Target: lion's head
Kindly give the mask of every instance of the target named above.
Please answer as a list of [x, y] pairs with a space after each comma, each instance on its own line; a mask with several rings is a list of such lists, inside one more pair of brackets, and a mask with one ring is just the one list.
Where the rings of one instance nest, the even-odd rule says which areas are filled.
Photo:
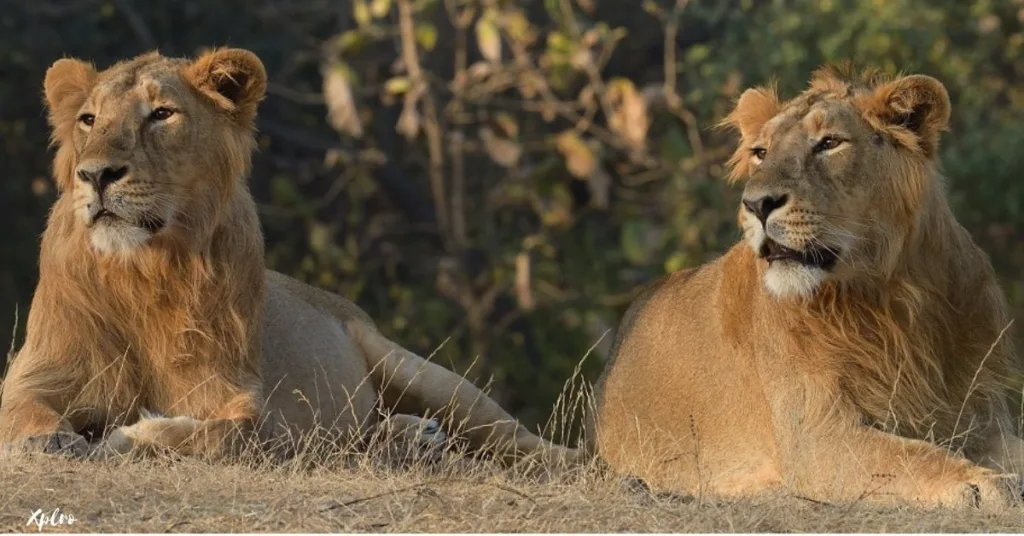
[[731, 180], [746, 179], [739, 216], [746, 242], [767, 265], [763, 281], [768, 291], [777, 296], [809, 296], [826, 281], [845, 283], [888, 277], [900, 265], [902, 249], [914, 233], [924, 205], [943, 190], [934, 171], [940, 132], [946, 127], [950, 112], [950, 101], [944, 85], [930, 77], [918, 75], [889, 78], [873, 74], [855, 77], [830, 67], [815, 73], [808, 89], [794, 99], [781, 103], [773, 88], [747, 89], [723, 124], [738, 129], [742, 139], [731, 160]]
[[253, 144], [253, 126], [257, 105], [265, 93], [266, 73], [260, 60], [250, 52], [233, 48], [209, 51], [194, 61], [164, 57], [154, 52], [115, 65], [101, 72], [88, 63], [73, 59], [58, 59], [46, 73], [44, 86], [54, 144], [59, 147], [54, 170], [61, 196], [71, 194], [76, 224], [84, 227], [94, 250], [101, 254], [127, 253], [159, 240], [183, 242], [195, 248], [208, 239], [235, 182], [247, 176]]

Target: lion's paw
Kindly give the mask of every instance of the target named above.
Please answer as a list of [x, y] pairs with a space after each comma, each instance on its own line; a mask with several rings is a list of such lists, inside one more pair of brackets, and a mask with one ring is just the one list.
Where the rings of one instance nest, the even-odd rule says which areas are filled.
[[440, 421], [431, 417], [430, 419], [423, 419], [423, 424], [417, 436], [417, 442], [419, 446], [426, 448], [434, 448], [443, 447], [448, 438], [447, 433], [442, 429]]
[[7, 452], [40, 453], [55, 455], [60, 455], [75, 458], [83, 458], [90, 452], [90, 444], [84, 437], [76, 433], [64, 432], [55, 432], [50, 434], [45, 434], [29, 437], [17, 443], [11, 444], [6, 448]]
[[119, 427], [110, 431], [103, 439], [90, 453], [89, 458], [94, 459], [103, 460], [127, 455], [132, 452], [135, 445], [134, 440], [125, 431], [127, 427]]
[[377, 436], [377, 440], [382, 441], [384, 459], [402, 464], [416, 460], [431, 463], [439, 461], [448, 445], [449, 436], [443, 429], [439, 420], [431, 418], [423, 418], [411, 415], [398, 414], [391, 416], [380, 424], [378, 430], [384, 433]]
[[999, 475], [986, 470], [978, 472], [970, 478], [953, 484], [944, 489], [934, 498], [939, 506], [948, 507], [974, 508], [985, 510], [1000, 510], [1020, 501], [1021, 487], [1021, 478], [1016, 475]]
[[90, 452], [90, 458], [103, 459], [124, 456], [163, 446], [167, 443], [168, 439], [180, 436], [191, 429], [194, 420], [189, 417], [165, 417], [154, 413], [140, 412], [141, 420], [131, 425], [118, 427], [111, 430], [97, 446]]
[[418, 454], [414, 455], [417, 458], [431, 462], [436, 462], [440, 460], [448, 444], [448, 436], [437, 419], [429, 418], [431, 419], [422, 419], [422, 423], [418, 428], [413, 437], [414, 447]]

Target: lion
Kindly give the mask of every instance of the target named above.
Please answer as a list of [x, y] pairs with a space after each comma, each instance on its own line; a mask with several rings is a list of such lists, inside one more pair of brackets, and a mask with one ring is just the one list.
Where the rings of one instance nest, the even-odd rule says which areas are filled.
[[[255, 142], [255, 118], [267, 84], [265, 68], [255, 53], [240, 49], [221, 48], [204, 52], [193, 60], [148, 53], [101, 71], [78, 59], [59, 59], [46, 72], [44, 89], [55, 154], [54, 173], [59, 192], [42, 237], [39, 281], [30, 307], [25, 341], [10, 366], [0, 401], [0, 443], [45, 452], [85, 456], [166, 450], [186, 455], [223, 457], [253, 443], [324, 435], [339, 443], [386, 428], [395, 440], [414, 436], [431, 445], [445, 438], [445, 429], [460, 425], [470, 445], [507, 463], [524, 457], [571, 463], [578, 451], [546, 441], [526, 429], [473, 384], [407, 350], [382, 335], [368, 315], [350, 301], [265, 268], [263, 238], [255, 204], [247, 184]], [[442, 421], [413, 415], [439, 414]]]
[[1007, 505], [1014, 479], [1024, 466], [1024, 444], [1011, 408], [1019, 402], [1022, 368], [1010, 341], [1007, 306], [989, 261], [952, 214], [937, 157], [940, 136], [950, 118], [950, 101], [943, 83], [925, 75], [889, 76], [828, 66], [816, 71], [805, 92], [781, 102], [773, 86], [746, 89], [722, 125], [738, 130], [741, 140], [729, 163], [731, 182], [745, 182], [738, 217], [744, 238], [715, 261], [667, 275], [642, 292], [629, 307], [613, 345], [612, 357], [600, 379], [590, 449], [614, 471], [643, 479], [654, 489], [740, 498], [766, 492], [790, 493], [816, 500], [900, 503], [925, 506]]

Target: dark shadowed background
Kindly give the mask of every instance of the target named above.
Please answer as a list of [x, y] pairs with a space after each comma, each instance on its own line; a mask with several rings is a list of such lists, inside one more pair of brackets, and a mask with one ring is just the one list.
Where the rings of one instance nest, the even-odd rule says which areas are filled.
[[599, 372], [618, 319], [639, 286], [669, 271], [694, 265], [720, 253], [739, 237], [735, 224], [736, 191], [722, 183], [722, 165], [735, 139], [712, 128], [745, 87], [775, 79], [785, 97], [801, 89], [819, 63], [847, 59], [888, 71], [920, 72], [939, 77], [949, 88], [955, 108], [942, 155], [957, 215], [992, 257], [1017, 317], [1024, 306], [1024, 1], [902, 0], [520, 0], [0, 0], [0, 230], [0, 345], [21, 344], [14, 313], [23, 325], [37, 275], [37, 246], [53, 196], [41, 84], [46, 67], [64, 55], [95, 61], [98, 67], [156, 48], [166, 55], [190, 55], [207, 46], [228, 45], [253, 49], [266, 63], [271, 85], [261, 110], [259, 147], [252, 180], [268, 243], [267, 265], [359, 302], [397, 341], [485, 384], [512, 412], [529, 423], [544, 422], [564, 382], [592, 346], [581, 372], [592, 381]]

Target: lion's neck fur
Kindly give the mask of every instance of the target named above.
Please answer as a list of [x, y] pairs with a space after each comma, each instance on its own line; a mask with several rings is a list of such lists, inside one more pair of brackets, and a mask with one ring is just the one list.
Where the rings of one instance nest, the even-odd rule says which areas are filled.
[[759, 305], [758, 320], [761, 340], [775, 340], [781, 332], [780, 353], [803, 364], [801, 369], [812, 371], [825, 381], [835, 382], [848, 403], [870, 424], [913, 437], [950, 441], [959, 435], [956, 445], [970, 447], [964, 432], [973, 427], [992, 425], [989, 421], [1006, 413], [993, 407], [1003, 400], [1000, 391], [1014, 368], [1008, 335], [999, 336], [1008, 321], [992, 272], [966, 269], [987, 261], [953, 217], [938, 182], [932, 191], [927, 193], [906, 236], [901, 237], [900, 257], [890, 264], [892, 269], [866, 280], [849, 283], [827, 283], [809, 299], [778, 300], [767, 293], [762, 282], [764, 266], [744, 243], [735, 250], [734, 268], [747, 274], [738, 277]]
[[[189, 389], [232, 389], [231, 384], [258, 382], [261, 364], [260, 343], [264, 286], [263, 244], [253, 200], [244, 184], [237, 184], [209, 232], [210, 242], [200, 247], [169, 234], [136, 251], [124, 254], [98, 254], [90, 245], [87, 233], [70, 208], [70, 195], [63, 195], [55, 205], [43, 237], [40, 257], [41, 275], [29, 321], [26, 344], [36, 355], [74, 352], [78, 366], [96, 376], [109, 376], [100, 372], [117, 366], [126, 377], [119, 380], [149, 385], [150, 392], [163, 393], [166, 400], [136, 401], [158, 411], [200, 411], [205, 410], [182, 400]], [[76, 348], [60, 348], [48, 342], [47, 332], [57, 326], [88, 331], [91, 341]], [[165, 376], [180, 384], [159, 386]], [[111, 388], [101, 380], [94, 389]], [[175, 403], [184, 407], [167, 408]], [[231, 371], [226, 378], [220, 372]]]

